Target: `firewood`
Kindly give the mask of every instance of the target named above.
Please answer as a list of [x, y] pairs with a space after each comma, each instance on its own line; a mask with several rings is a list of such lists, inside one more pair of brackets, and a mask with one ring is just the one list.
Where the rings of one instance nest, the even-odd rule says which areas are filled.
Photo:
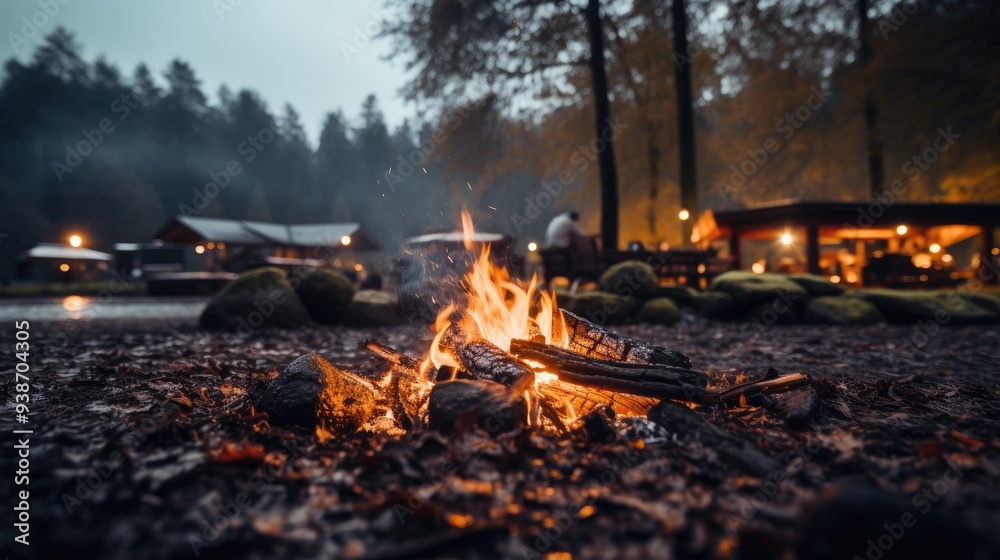
[[514, 339], [511, 343], [511, 352], [521, 358], [537, 362], [565, 382], [597, 389], [663, 399], [676, 399], [697, 402], [703, 397], [707, 383], [707, 376], [702, 372], [687, 368], [665, 365], [631, 363], [586, 357], [570, 351], [539, 343]]
[[[548, 383], [541, 383], [538, 388], [544, 397], [548, 398], [550, 403], [557, 407], [560, 402], [572, 407], [573, 414], [581, 416], [591, 412], [601, 406], [610, 407], [617, 413], [633, 416], [642, 416], [653, 406], [658, 403], [659, 399], [584, 387], [565, 383], [552, 384]], [[562, 412], [567, 416], [573, 416], [567, 411]]]
[[569, 350], [594, 358], [632, 363], [654, 364], [690, 368], [691, 364], [688, 358], [682, 353], [668, 350], [662, 347], [635, 340], [621, 335], [567, 311], [561, 310], [569, 341]]
[[483, 339], [473, 339], [453, 322], [443, 338], [442, 342], [466, 371], [477, 379], [494, 381], [508, 387], [518, 395], [533, 386], [535, 377], [532, 369], [497, 346]]

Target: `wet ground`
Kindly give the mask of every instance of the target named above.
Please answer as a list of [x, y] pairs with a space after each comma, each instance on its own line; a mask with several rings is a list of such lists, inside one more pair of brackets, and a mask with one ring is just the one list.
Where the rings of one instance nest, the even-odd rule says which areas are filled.
[[166, 298], [127, 296], [114, 296], [108, 297], [71, 295], [63, 297], [0, 299], [0, 324], [18, 320], [28, 319], [38, 322], [85, 321], [158, 320], [168, 320], [176, 322], [188, 321], [195, 322], [208, 300], [202, 297], [188, 297]]
[[[719, 385], [777, 370], [812, 375], [816, 409], [793, 422], [782, 403], [756, 401], [729, 408], [700, 407], [696, 414], [775, 461], [774, 471], [763, 473], [735, 460], [714, 437], [693, 437], [639, 418], [616, 420], [608, 438], [582, 427], [565, 434], [522, 432], [495, 439], [475, 430], [443, 435], [421, 429], [398, 438], [369, 432], [320, 446], [309, 431], [273, 427], [252, 406], [271, 374], [305, 352], [316, 352], [347, 369], [369, 372], [379, 369], [360, 344], [373, 336], [416, 356], [425, 350], [432, 336], [422, 325], [370, 330], [323, 327], [236, 337], [199, 331], [193, 318], [170, 319], [161, 310], [157, 320], [96, 318], [86, 321], [32, 321], [31, 486], [32, 553], [39, 557], [112, 558], [410, 558], [789, 558], [998, 557], [1000, 516], [1000, 327], [858, 327], [776, 326], [768, 328], [688, 318], [677, 327], [620, 326], [622, 333], [684, 352]], [[4, 432], [13, 413], [13, 389], [2, 391]], [[2, 322], [5, 345], [5, 364], [12, 354], [13, 332]], [[13, 504], [12, 484], [0, 485], [0, 503]], [[5, 513], [2, 548], [9, 548], [10, 513]], [[4, 477], [14, 470], [11, 453], [1, 455]], [[11, 558], [32, 557], [16, 547]], [[176, 311], [196, 302], [174, 302]]]

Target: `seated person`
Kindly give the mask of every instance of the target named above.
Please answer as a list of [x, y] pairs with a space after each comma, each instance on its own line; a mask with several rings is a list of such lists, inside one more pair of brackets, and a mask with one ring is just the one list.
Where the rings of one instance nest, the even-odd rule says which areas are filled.
[[559, 249], [567, 249], [571, 246], [574, 239], [586, 237], [584, 233], [577, 224], [579, 217], [579, 213], [575, 211], [569, 211], [555, 216], [547, 227], [544, 247], [548, 249], [558, 248]]

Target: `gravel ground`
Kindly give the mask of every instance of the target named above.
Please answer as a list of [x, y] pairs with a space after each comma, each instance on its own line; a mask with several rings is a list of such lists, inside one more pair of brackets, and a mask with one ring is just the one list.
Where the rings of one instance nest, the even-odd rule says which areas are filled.
[[[5, 513], [3, 546], [13, 557], [152, 558], [410, 558], [847, 558], [1000, 558], [1000, 391], [997, 386], [1000, 327], [873, 327], [759, 326], [688, 318], [676, 327], [624, 326], [619, 332], [684, 352], [719, 385], [762, 375], [769, 369], [810, 374], [816, 406], [799, 415], [785, 398], [747, 402], [731, 408], [699, 407], [695, 413], [744, 445], [777, 461], [773, 472], [752, 471], [725, 450], [733, 442], [672, 430], [641, 417], [609, 420], [610, 437], [586, 426], [561, 434], [526, 431], [493, 438], [472, 429], [446, 435], [420, 430], [400, 436], [371, 432], [319, 446], [310, 431], [272, 427], [252, 405], [272, 374], [301, 354], [314, 351], [346, 369], [372, 374], [381, 367], [360, 345], [373, 337], [414, 355], [421, 355], [432, 338], [425, 325], [372, 330], [323, 327], [284, 332], [257, 332], [245, 338], [204, 332], [185, 320], [52, 322], [31, 324], [31, 547], [10, 548], [12, 512]], [[8, 385], [2, 393], [4, 426], [11, 426], [14, 390]], [[4, 327], [5, 358], [13, 358], [13, 331]], [[16, 469], [12, 452], [0, 456], [4, 476]], [[0, 487], [2, 504], [15, 504], [12, 484]]]

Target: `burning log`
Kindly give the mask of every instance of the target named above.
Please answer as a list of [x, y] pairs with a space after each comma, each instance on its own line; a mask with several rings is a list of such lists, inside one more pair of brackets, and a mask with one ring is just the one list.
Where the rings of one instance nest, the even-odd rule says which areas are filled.
[[492, 343], [482, 339], [473, 340], [455, 323], [450, 326], [442, 342], [446, 345], [463, 369], [475, 378], [493, 381], [510, 388], [516, 394], [521, 394], [533, 386], [535, 379], [534, 371], [529, 367]]
[[511, 352], [523, 359], [529, 359], [539, 363], [562, 380], [569, 383], [609, 391], [662, 399], [675, 399], [689, 401], [699, 401], [704, 396], [708, 377], [702, 372], [687, 368], [668, 365], [634, 363], [592, 358], [545, 344], [514, 339], [511, 343]]
[[385, 396], [396, 420], [401, 428], [408, 430], [417, 425], [423, 425], [427, 414], [427, 399], [432, 386], [420, 373], [420, 364], [418, 360], [400, 352], [376, 340], [368, 340], [365, 346], [373, 353], [389, 361], [391, 366], [387, 374], [389, 378], [386, 384], [388, 392]]
[[688, 358], [681, 353], [628, 338], [562, 309], [562, 315], [568, 338], [568, 350], [593, 358], [622, 362], [673, 366], [683, 368], [690, 368], [691, 364]]
[[658, 399], [577, 386], [566, 383], [552, 384], [546, 384], [539, 385], [539, 391], [551, 407], [556, 409], [565, 408], [563, 415], [572, 419], [576, 414], [585, 415], [601, 407], [608, 407], [619, 413], [629, 416], [640, 416], [646, 414], [649, 409], [658, 403]]

